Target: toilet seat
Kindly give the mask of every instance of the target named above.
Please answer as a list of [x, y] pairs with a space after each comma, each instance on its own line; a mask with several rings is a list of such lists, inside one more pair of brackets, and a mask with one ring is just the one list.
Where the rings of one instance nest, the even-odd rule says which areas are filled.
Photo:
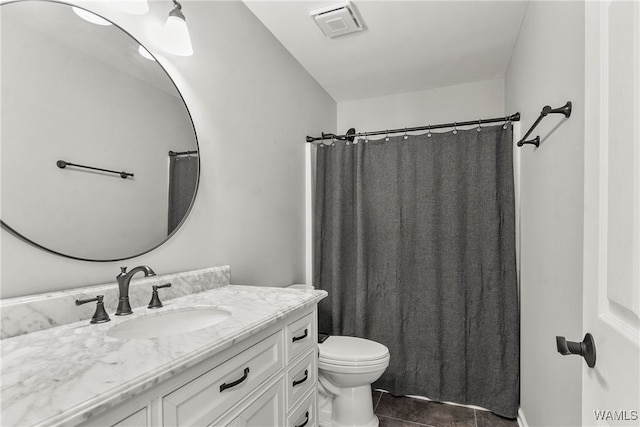
[[388, 362], [389, 358], [389, 351], [387, 347], [379, 343], [373, 341], [355, 337], [339, 336], [330, 336], [325, 342], [319, 345], [319, 362], [325, 365], [347, 367], [351, 366], [356, 367], [363, 366], [377, 366]]
[[364, 364], [366, 365], [358, 364], [347, 365], [341, 364], [333, 364], [324, 362], [319, 360], [318, 364], [318, 368], [320, 372], [339, 374], [350, 374], [354, 375], [363, 374], [367, 374], [375, 372], [383, 371], [388, 367], [389, 361], [388, 357], [381, 360], [374, 364]]

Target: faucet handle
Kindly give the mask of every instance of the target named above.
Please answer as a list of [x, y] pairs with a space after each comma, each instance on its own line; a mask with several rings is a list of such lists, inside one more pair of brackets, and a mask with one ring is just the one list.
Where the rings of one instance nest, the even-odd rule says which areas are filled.
[[76, 300], [75, 303], [78, 306], [91, 302], [97, 301], [96, 309], [92, 318], [90, 322], [92, 324], [102, 323], [110, 321], [110, 319], [104, 307], [103, 299], [104, 297], [103, 295], [99, 295], [94, 298], [87, 299], [81, 300]]
[[171, 287], [171, 283], [166, 283], [168, 284], [160, 285], [153, 285], [152, 288], [152, 296], [151, 300], [148, 305], [148, 309], [150, 309], [161, 308], [163, 305], [159, 298], [158, 291], [158, 289], [163, 288]]

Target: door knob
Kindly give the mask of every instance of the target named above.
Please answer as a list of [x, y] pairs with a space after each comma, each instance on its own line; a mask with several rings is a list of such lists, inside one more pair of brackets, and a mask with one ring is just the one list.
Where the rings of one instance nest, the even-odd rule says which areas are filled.
[[565, 337], [560, 336], [556, 336], [557, 349], [560, 354], [565, 355], [579, 355], [583, 357], [590, 368], [594, 368], [596, 361], [596, 356], [595, 341], [590, 333], [587, 332], [582, 342], [577, 342], [567, 341]]

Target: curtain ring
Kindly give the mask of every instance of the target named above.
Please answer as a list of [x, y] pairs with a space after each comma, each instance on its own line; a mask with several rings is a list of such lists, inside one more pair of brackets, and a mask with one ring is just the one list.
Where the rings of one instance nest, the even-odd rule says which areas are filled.
[[431, 138], [432, 134], [431, 136], [431, 125], [428, 125], [428, 130], [427, 137], [430, 138]]
[[405, 126], [405, 132], [403, 138], [404, 140], [408, 139], [407, 129]]
[[386, 130], [386, 134], [385, 141], [388, 142], [390, 140], [389, 135], [388, 129]]
[[327, 138], [324, 137], [328, 134], [326, 134], [323, 132], [322, 131], [321, 136], [320, 144], [324, 145], [329, 146], [333, 145], [333, 139]]
[[478, 123], [477, 131], [480, 132], [481, 132], [482, 128], [481, 125], [481, 121], [479, 118]]
[[457, 135], [457, 122], [454, 122], [454, 129], [452, 133], [455, 135], [456, 133]]
[[367, 133], [365, 131], [364, 135], [365, 139], [364, 140], [365, 143], [368, 143], [369, 142]]

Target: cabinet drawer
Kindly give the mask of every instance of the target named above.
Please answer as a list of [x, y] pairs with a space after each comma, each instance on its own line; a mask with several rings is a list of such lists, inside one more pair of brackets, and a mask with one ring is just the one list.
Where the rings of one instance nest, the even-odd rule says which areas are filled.
[[284, 425], [285, 416], [284, 411], [284, 392], [283, 382], [282, 378], [257, 397], [244, 406], [240, 405], [232, 414], [225, 415], [224, 419], [215, 421], [210, 427], [251, 427], [280, 426]]
[[303, 402], [303, 403], [289, 414], [287, 426], [290, 427], [314, 427], [317, 425], [316, 406], [316, 391], [314, 390]]
[[288, 408], [290, 409], [297, 404], [302, 397], [312, 388], [316, 385], [317, 378], [316, 351], [311, 351], [299, 362], [287, 370], [285, 378], [286, 384]]
[[278, 332], [242, 352], [163, 398], [163, 417], [165, 426], [207, 425], [217, 418], [247, 395], [263, 382], [282, 368], [283, 364], [283, 348], [281, 339], [282, 335]]
[[298, 355], [304, 352], [316, 344], [317, 336], [315, 317], [315, 311], [287, 325], [285, 329], [285, 339], [287, 347], [287, 362], [291, 361]]

